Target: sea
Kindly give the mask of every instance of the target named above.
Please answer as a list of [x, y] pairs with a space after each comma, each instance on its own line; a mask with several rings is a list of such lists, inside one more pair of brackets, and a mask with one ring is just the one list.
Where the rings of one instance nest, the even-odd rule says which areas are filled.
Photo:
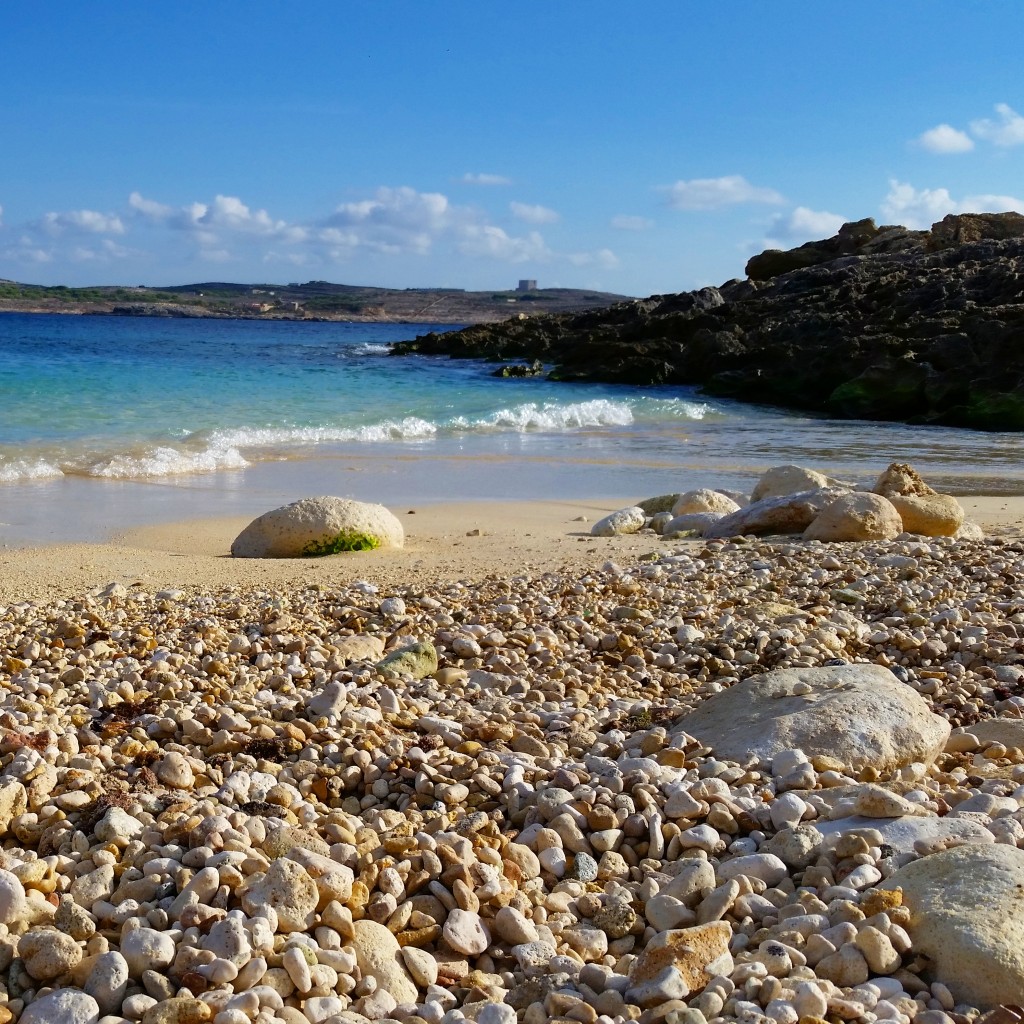
[[935, 487], [959, 494], [1024, 494], [1021, 435], [830, 418], [706, 397], [693, 388], [550, 382], [542, 378], [498, 378], [486, 361], [390, 355], [391, 343], [452, 325], [154, 318], [0, 313], [0, 545], [105, 540], [123, 528], [161, 522], [256, 514], [306, 495], [331, 494], [404, 507], [426, 502], [619, 499], [623, 502], [702, 486], [748, 491], [760, 473], [774, 464], [797, 463], [855, 483], [869, 482], [891, 461], [911, 462]]

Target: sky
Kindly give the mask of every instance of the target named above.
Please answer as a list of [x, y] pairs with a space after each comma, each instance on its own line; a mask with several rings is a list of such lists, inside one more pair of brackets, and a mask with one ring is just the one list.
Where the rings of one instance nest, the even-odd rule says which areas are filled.
[[166, 285], [210, 281], [290, 283], [314, 280], [392, 287], [512, 288], [520, 278], [536, 278], [540, 287], [576, 287], [636, 295], [673, 292], [740, 277], [751, 254], [833, 235], [842, 222], [866, 217], [923, 229], [950, 212], [1024, 210], [1024, 5], [1017, 0], [801, 0], [728, 2], [566, 0], [501, 4], [479, 0], [338, 0], [140, 3], [6, 0], [0, 48], [0, 278], [40, 284]]

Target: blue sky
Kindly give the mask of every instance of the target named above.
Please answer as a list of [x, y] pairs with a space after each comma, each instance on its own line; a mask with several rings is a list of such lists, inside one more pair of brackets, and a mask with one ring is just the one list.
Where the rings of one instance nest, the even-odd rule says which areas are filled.
[[315, 279], [396, 287], [508, 288], [527, 276], [546, 286], [599, 288], [634, 295], [682, 290], [741, 276], [746, 258], [768, 246], [787, 247], [831, 234], [843, 220], [863, 217], [924, 228], [951, 211], [1024, 209], [1024, 76], [1021, 71], [1024, 5], [1012, 0], [863, 0], [854, 4], [815, 2], [622, 3], [593, 0], [428, 3], [420, 0], [274, 2], [38, 4], [11, 0], [0, 40], [0, 277], [49, 284], [168, 284], [215, 280], [288, 282]]

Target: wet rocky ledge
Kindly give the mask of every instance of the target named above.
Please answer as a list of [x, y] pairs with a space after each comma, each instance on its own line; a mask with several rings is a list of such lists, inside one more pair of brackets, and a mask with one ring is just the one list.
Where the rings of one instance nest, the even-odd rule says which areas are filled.
[[620, 1024], [823, 1021], [1011, 1024], [1024, 995], [1021, 901], [1024, 867], [1024, 544], [903, 534], [889, 541], [842, 543], [747, 537], [661, 542], [650, 558], [577, 576], [552, 573], [384, 591], [365, 583], [277, 590], [155, 591], [113, 584], [74, 600], [12, 604], [0, 610], [0, 1023], [361, 1024], [365, 1021]]

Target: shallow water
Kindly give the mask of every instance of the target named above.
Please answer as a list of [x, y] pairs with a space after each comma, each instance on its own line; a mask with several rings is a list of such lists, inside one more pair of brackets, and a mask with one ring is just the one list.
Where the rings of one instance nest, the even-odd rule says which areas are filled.
[[28, 315], [0, 314], [0, 541], [11, 543], [101, 538], [122, 526], [183, 518], [254, 513], [310, 493], [334, 493], [390, 503], [470, 499], [636, 497], [699, 486], [747, 489], [763, 468], [788, 461], [809, 465], [841, 478], [867, 482], [891, 461], [911, 461], [934, 485], [957, 492], [1024, 494], [1021, 435], [829, 419], [704, 398], [691, 389], [554, 383], [541, 379], [494, 379], [490, 363], [386, 355], [388, 343], [432, 329], [432, 325], [310, 323]]

